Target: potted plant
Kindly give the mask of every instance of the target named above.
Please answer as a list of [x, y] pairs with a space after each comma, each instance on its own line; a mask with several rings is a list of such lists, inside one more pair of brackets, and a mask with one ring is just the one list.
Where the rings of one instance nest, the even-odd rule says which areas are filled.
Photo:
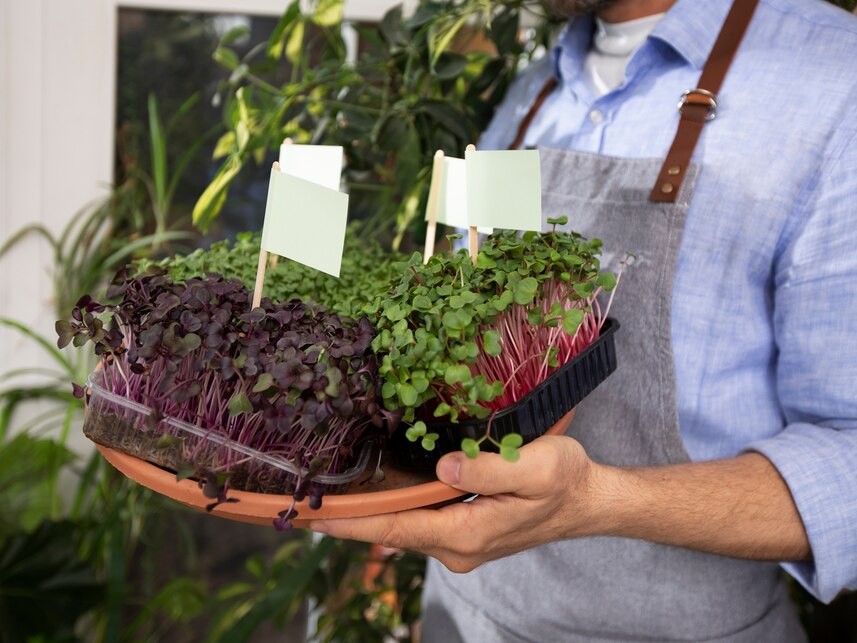
[[[292, 494], [292, 505], [282, 510], [275, 525], [284, 529], [295, 514], [294, 504], [308, 495], [310, 508], [320, 507], [322, 494], [334, 491], [352, 478], [357, 456], [369, 459], [361, 444], [383, 431], [384, 414], [376, 395], [376, 363], [370, 345], [374, 330], [365, 318], [357, 322], [295, 300], [274, 304], [267, 299], [262, 307], [251, 310], [248, 290], [239, 282], [211, 276], [175, 283], [162, 274], [146, 274], [131, 278], [121, 273], [107, 295], [120, 301], [107, 306], [84, 296], [73, 309], [71, 321], [57, 321], [58, 345], [93, 343], [102, 365], [92, 378], [85, 432], [95, 441], [173, 470], [179, 478], [193, 476], [210, 502], [208, 510], [230, 501], [229, 489]], [[105, 324], [104, 313], [113, 318], [110, 328]]]
[[[474, 458], [482, 445], [491, 446], [509, 460], [517, 459], [517, 448], [554, 424], [616, 368], [612, 334], [619, 325], [606, 319], [619, 276], [599, 270], [600, 239], [588, 240], [575, 233], [556, 232], [555, 225], [568, 223], [565, 217], [550, 221], [555, 230], [547, 233], [528, 232], [521, 236], [509, 231], [492, 234], [483, 245], [474, 264], [463, 250], [451, 256], [435, 255], [424, 265], [420, 255], [415, 253], [391, 295], [376, 299], [365, 311], [377, 313], [377, 333], [372, 345], [378, 360], [384, 406], [401, 415], [408, 429], [400, 431], [393, 447], [403, 463], [416, 466], [432, 465], [441, 452], [460, 448]], [[563, 378], [575, 377], [575, 364], [587, 371], [582, 385], [569, 386]], [[403, 438], [420, 443], [422, 450], [408, 449]], [[612, 293], [602, 309], [598, 296], [604, 291]], [[550, 401], [542, 405], [536, 396], [541, 388]]]
[[[616, 367], [611, 336], [618, 324], [606, 320], [610, 299], [601, 308], [599, 293], [614, 290], [619, 277], [599, 269], [600, 241], [554, 231], [545, 234], [499, 232], [487, 238], [474, 264], [465, 252], [433, 256], [425, 265], [418, 252], [408, 259], [349, 241], [343, 263], [343, 280], [337, 281], [289, 261], [272, 270], [271, 290], [280, 303], [265, 299], [262, 307], [251, 310], [247, 285], [211, 272], [218, 264], [250, 283], [256, 238], [251, 235], [157, 265], [145, 261], [134, 266], [137, 274], [120, 273], [107, 295], [115, 304], [102, 304], [85, 295], [73, 310], [70, 321], [57, 321], [58, 345], [93, 343], [102, 365], [89, 381], [86, 432], [94, 441], [171, 471], [187, 488], [202, 489], [208, 511], [237, 513], [228, 504], [265, 494], [280, 505], [274, 523], [281, 529], [291, 525], [301, 502], [311, 511], [320, 508], [322, 495], [343, 490], [362, 474], [370, 458], [362, 443], [383, 440], [392, 432], [393, 461], [410, 467], [431, 465], [441, 452], [461, 448], [474, 457], [482, 446], [493, 447], [514, 461], [519, 446], [552, 427]], [[408, 500], [375, 492], [371, 511], [394, 510], [449, 499], [457, 494], [430, 485]], [[591, 371], [581, 382], [568, 386], [569, 368], [578, 364]], [[546, 390], [553, 403], [539, 410], [538, 394]], [[329, 311], [311, 299], [329, 303], [348, 316]]]
[[[431, 465], [442, 452], [462, 446], [473, 455], [480, 444], [496, 443], [508, 432], [522, 435], [507, 438], [500, 451], [514, 458], [517, 443], [531, 440], [560, 419], [559, 409], [571, 409], [616, 367], [612, 336], [619, 324], [606, 319], [618, 277], [599, 268], [600, 241], [562, 232], [518, 236], [508, 231], [491, 236], [480, 250], [475, 267], [467, 254], [436, 255], [424, 266], [421, 256], [387, 252], [376, 243], [360, 238], [359, 223], [350, 225], [339, 280], [292, 261], [281, 262], [268, 273], [270, 295], [275, 299], [297, 298], [317, 302], [334, 311], [355, 318], [367, 316], [379, 331], [372, 345], [381, 366], [383, 401], [393, 421], [404, 416], [409, 436], [434, 453], [416, 452], [403, 443], [404, 431], [397, 433], [393, 449], [398, 463]], [[245, 234], [232, 246], [225, 241], [183, 257], [167, 258], [158, 264], [177, 280], [197, 276], [219, 267], [252, 287], [259, 236]], [[579, 354], [589, 361], [577, 360], [587, 376], [563, 393], [565, 401], [523, 419], [510, 412], [519, 403], [535, 389], [550, 378], [559, 379]], [[611, 294], [602, 311], [598, 296], [605, 291]], [[489, 415], [494, 426], [493, 436], [485, 430]], [[433, 448], [441, 430], [444, 435], [437, 450]], [[563, 217], [550, 222], [563, 225], [568, 221]], [[150, 264], [141, 262], [136, 269], [143, 270]]]

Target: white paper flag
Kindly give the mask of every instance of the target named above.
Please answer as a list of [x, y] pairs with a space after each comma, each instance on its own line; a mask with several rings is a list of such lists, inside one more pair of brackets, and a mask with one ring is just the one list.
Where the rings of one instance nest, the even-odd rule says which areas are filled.
[[[452, 157], [444, 157], [437, 216], [437, 222], [460, 229], [465, 229], [469, 227], [468, 213], [466, 164], [464, 159]], [[477, 231], [484, 234], [491, 234], [493, 228], [480, 226]]]
[[301, 145], [290, 143], [284, 143], [280, 148], [279, 160], [281, 171], [291, 175], [317, 184], [330, 189], [338, 191], [340, 187], [343, 158], [343, 150], [342, 146], [318, 145]]
[[519, 230], [541, 230], [541, 185], [539, 152], [535, 150], [477, 151], [465, 152], [468, 214], [470, 225]]
[[348, 195], [272, 168], [269, 185], [261, 246], [266, 251], [289, 258], [337, 277], [339, 276], [347, 221]]

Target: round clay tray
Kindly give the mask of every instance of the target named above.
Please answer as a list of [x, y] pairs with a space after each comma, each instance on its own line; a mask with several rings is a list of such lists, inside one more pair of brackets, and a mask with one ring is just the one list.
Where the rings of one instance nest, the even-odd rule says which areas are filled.
[[[385, 480], [379, 483], [352, 483], [346, 493], [339, 495], [325, 495], [321, 509], [311, 510], [307, 500], [297, 503], [298, 517], [292, 521], [295, 527], [306, 527], [311, 520], [316, 519], [360, 517], [388, 513], [441, 504], [470, 495], [436, 480], [434, 473], [423, 473], [400, 470], [384, 465]], [[188, 479], [177, 481], [175, 474], [150, 463], [102, 445], [95, 445], [109, 463], [130, 479], [154, 491], [203, 512], [212, 499], [204, 497], [197, 483]], [[291, 506], [292, 496], [236, 491], [230, 490], [228, 496], [239, 501], [217, 505], [210, 513], [227, 519], [261, 525], [271, 525], [279, 513]], [[573, 410], [545, 433], [555, 435], [564, 433], [573, 415]]]

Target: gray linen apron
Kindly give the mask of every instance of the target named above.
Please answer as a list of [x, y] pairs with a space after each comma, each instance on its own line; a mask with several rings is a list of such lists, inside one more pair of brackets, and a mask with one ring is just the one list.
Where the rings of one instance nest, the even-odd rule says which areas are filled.
[[[740, 560], [625, 538], [593, 537], [551, 543], [483, 566], [465, 575], [452, 574], [436, 561], [430, 561], [423, 601], [423, 643], [658, 641], [708, 641], [739, 643], [806, 641], [786, 591], [783, 574], [776, 564]], [[671, 302], [675, 269], [686, 215], [699, 168], [689, 161], [716, 94], [752, 16], [757, 0], [735, 0], [700, 77], [700, 88], [692, 91], [681, 114], [676, 137], [665, 159], [628, 160], [563, 150], [541, 149], [543, 217], [569, 216], [568, 228], [604, 241], [602, 265], [614, 271], [629, 252], [636, 260], [625, 272], [610, 314], [623, 324], [616, 336], [618, 370], [579, 405], [567, 434], [579, 440], [594, 461], [619, 466], [646, 466], [685, 462], [689, 459], [679, 432], [671, 335]], [[516, 147], [536, 110], [554, 85], [548, 83], [519, 127]]]
[[[505, 559], [491, 562], [467, 574], [452, 574], [436, 561], [430, 561], [423, 603], [423, 643], [485, 642], [668, 641], [788, 642], [806, 640], [785, 591], [784, 576], [776, 564], [745, 561], [624, 538], [594, 537], [551, 543]], [[698, 168], [690, 166], [674, 203], [653, 203], [647, 197], [663, 161], [657, 159], [631, 160], [543, 148], [541, 155], [544, 218], [569, 215], [568, 228], [604, 240], [603, 266], [615, 270], [627, 251], [637, 258], [624, 274], [610, 314], [623, 323], [617, 338], [618, 370], [579, 405], [567, 434], [580, 441], [593, 461], [623, 466], [655, 465], [688, 461], [678, 427], [675, 380], [670, 328], [672, 284], [684, 223]]]

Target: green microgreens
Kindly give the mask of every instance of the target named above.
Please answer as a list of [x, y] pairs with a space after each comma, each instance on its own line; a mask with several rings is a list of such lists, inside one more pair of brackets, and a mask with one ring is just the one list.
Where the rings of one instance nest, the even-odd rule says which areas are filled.
[[427, 433], [427, 428], [425, 423], [421, 421], [416, 421], [414, 425], [408, 428], [405, 435], [410, 442], [415, 442], [420, 440], [422, 446], [425, 450], [430, 451], [434, 450], [436, 441], [440, 435], [435, 432]]
[[[587, 240], [578, 234], [556, 231], [556, 226], [567, 225], [567, 216], [547, 220], [555, 229], [547, 233], [528, 232], [520, 236], [510, 230], [490, 236], [481, 248], [475, 265], [464, 251], [450, 255], [434, 255], [425, 265], [417, 252], [409, 258], [384, 251], [351, 233], [347, 238], [340, 280], [285, 259], [268, 271], [264, 294], [275, 301], [297, 299], [319, 303], [340, 314], [357, 319], [365, 316], [377, 329], [372, 349], [378, 359], [381, 396], [390, 418], [401, 418], [411, 425], [407, 438], [432, 451], [438, 436], [426, 428], [425, 422], [445, 418], [453, 422], [469, 418], [483, 418], [516, 402], [595, 339], [610, 304], [602, 311], [597, 298], [600, 292], [614, 290], [618, 277], [600, 270], [600, 239]], [[213, 272], [237, 278], [250, 287], [255, 278], [259, 235], [244, 234], [234, 244], [216, 243], [208, 250], [160, 262], [174, 281], [185, 281]], [[232, 414], [248, 413], [248, 399], [243, 391], [228, 401]], [[262, 393], [266, 387], [264, 378], [254, 383], [251, 393]], [[501, 452], [510, 453], [514, 446], [510, 442], [494, 444]], [[135, 267], [139, 273], [153, 268], [142, 262]], [[453, 233], [450, 242], [462, 236]]]
[[[395, 270], [402, 277], [389, 293], [376, 297], [361, 310], [376, 322], [377, 334], [371, 345], [378, 358], [382, 397], [387, 410], [402, 412], [403, 420], [411, 425], [407, 439], [433, 449], [435, 439], [424, 423], [434, 418], [447, 418], [453, 422], [468, 418], [483, 418], [516, 402], [595, 339], [606, 314], [597, 301], [599, 293], [615, 289], [617, 276], [599, 269], [600, 239], [587, 240], [577, 233], [556, 232], [518, 234], [509, 231], [492, 234], [481, 247], [475, 266], [465, 252], [431, 257], [425, 266], [418, 252]], [[493, 443], [507, 459], [516, 459], [519, 436], [497, 442], [489, 436], [465, 442], [462, 448], [472, 453], [485, 439]], [[567, 223], [565, 216], [548, 221], [554, 226]]]
[[[317, 303], [332, 312], [356, 319], [363, 315], [360, 308], [376, 294], [383, 295], [400, 275], [392, 267], [405, 259], [404, 255], [385, 251], [376, 243], [359, 234], [359, 224], [350, 224], [343, 253], [340, 278], [336, 278], [294, 261], [283, 259], [267, 270], [263, 294], [275, 303], [297, 299], [307, 303]], [[223, 241], [215, 243], [207, 250], [199, 249], [187, 255], [170, 257], [156, 262], [141, 260], [134, 265], [134, 272], [140, 274], [155, 268], [165, 271], [173, 281], [180, 282], [214, 273], [240, 281], [250, 289], [254, 288], [261, 235], [257, 233], [243, 233], [238, 235], [234, 243]]]
[[500, 456], [505, 460], [512, 462], [516, 462], [520, 457], [519, 449], [523, 444], [523, 438], [518, 434], [514, 433], [505, 435], [498, 441], [491, 436], [489, 431], [487, 431], [480, 439], [467, 438], [463, 439], [461, 445], [462, 451], [470, 458], [476, 458], [479, 453], [481, 444], [486, 441], [494, 445], [499, 451]]

